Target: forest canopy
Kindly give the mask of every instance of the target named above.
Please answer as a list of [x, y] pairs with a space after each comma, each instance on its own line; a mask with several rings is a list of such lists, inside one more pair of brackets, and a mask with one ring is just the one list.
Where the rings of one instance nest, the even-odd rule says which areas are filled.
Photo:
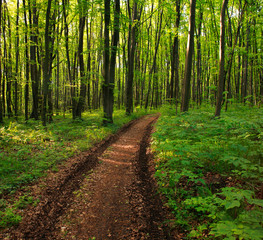
[[122, 1], [98, 0], [0, 0], [0, 123], [7, 117], [42, 119], [43, 125], [51, 121], [54, 113], [64, 113], [70, 110], [73, 118], [81, 118], [81, 112], [104, 107], [104, 122], [112, 122], [113, 109], [125, 108], [127, 115], [131, 114], [134, 108], [156, 108], [163, 104], [173, 104], [177, 107], [181, 106], [181, 111], [187, 111], [189, 106], [200, 105], [205, 102], [216, 106], [215, 116], [219, 116], [223, 104], [226, 110], [229, 104], [238, 103], [261, 106], [263, 93], [262, 46], [263, 42], [262, 15], [262, 1], [243, 0], [235, 1], [190, 0], [145, 1], [133, 0]]

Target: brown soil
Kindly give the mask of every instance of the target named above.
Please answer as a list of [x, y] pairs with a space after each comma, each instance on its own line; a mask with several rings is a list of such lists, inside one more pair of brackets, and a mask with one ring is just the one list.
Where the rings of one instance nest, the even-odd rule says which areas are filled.
[[25, 211], [23, 220], [18, 227], [10, 229], [2, 235], [6, 239], [84, 239], [94, 239], [98, 240], [115, 239], [175, 239], [170, 237], [167, 228], [163, 223], [165, 219], [166, 213], [156, 189], [156, 183], [153, 177], [154, 170], [150, 152], [148, 148], [153, 124], [159, 116], [153, 115], [144, 117], [125, 126], [116, 134], [99, 144], [90, 151], [68, 160], [66, 164], [56, 173], [49, 173], [46, 179], [31, 187], [32, 195], [40, 197], [40, 203], [35, 207], [31, 207]]

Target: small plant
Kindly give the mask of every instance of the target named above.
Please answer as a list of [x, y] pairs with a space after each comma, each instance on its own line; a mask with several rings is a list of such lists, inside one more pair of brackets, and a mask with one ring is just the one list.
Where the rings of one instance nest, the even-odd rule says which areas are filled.
[[26, 195], [19, 197], [19, 198], [14, 204], [15, 207], [19, 209], [22, 209], [26, 208], [29, 204], [33, 204], [33, 198], [32, 196], [28, 196], [26, 193]]
[[255, 109], [243, 107], [235, 111], [229, 112], [216, 119], [207, 110], [200, 110], [178, 115], [171, 109], [165, 110], [158, 121], [156, 131], [153, 136], [152, 147], [156, 156], [156, 177], [158, 181], [160, 191], [166, 196], [168, 204], [175, 216], [174, 225], [181, 228], [183, 232], [188, 231], [188, 238], [215, 239], [259, 239], [263, 235], [262, 228], [262, 209], [263, 201], [255, 198], [257, 189], [261, 187], [263, 170], [262, 161], [262, 145], [260, 139], [262, 138], [263, 118], [262, 113]]
[[6, 208], [5, 211], [0, 211], [0, 228], [4, 228], [15, 225], [19, 224], [19, 223], [22, 219], [23, 218], [19, 215], [15, 214], [13, 209], [9, 208]]

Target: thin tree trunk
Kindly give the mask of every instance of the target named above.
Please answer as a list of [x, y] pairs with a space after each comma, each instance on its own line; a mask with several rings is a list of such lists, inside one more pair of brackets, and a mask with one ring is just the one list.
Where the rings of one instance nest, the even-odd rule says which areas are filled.
[[15, 113], [15, 117], [17, 121], [18, 115], [18, 84], [19, 66], [19, 0], [17, 0], [17, 8], [16, 25], [16, 43], [15, 47], [16, 57], [15, 77], [14, 81], [15, 93], [14, 99]]
[[220, 20], [220, 42], [219, 61], [219, 77], [218, 81], [217, 98], [215, 114], [215, 116], [219, 117], [220, 116], [221, 108], [222, 103], [225, 78], [224, 59], [225, 61], [225, 12], [227, 7], [228, 1], [229, 0], [224, 0], [222, 6]]
[[104, 13], [104, 23], [105, 21], [104, 30], [104, 64], [103, 73], [104, 77], [103, 90], [103, 101], [104, 117], [103, 122], [106, 123], [113, 121], [110, 117], [109, 108], [109, 92], [110, 74], [110, 70], [109, 72], [110, 66], [110, 52], [109, 45], [110, 47], [109, 40], [109, 35], [110, 15], [110, 0], [104, 0], [104, 8], [105, 6]]
[[55, 105], [56, 113], [58, 116], [60, 108], [59, 106], [60, 90], [60, 56], [59, 52], [60, 54], [59, 47], [59, 40], [61, 37], [59, 33], [59, 24], [57, 27], [57, 48], [56, 55], [57, 53], [56, 74], [56, 86], [55, 93], [56, 91], [55, 100]]
[[[246, 51], [243, 55], [243, 67], [242, 71], [243, 71], [242, 75], [241, 88], [241, 98], [243, 103], [247, 102], [246, 101], [248, 84], [248, 56], [249, 52], [250, 38], [250, 28], [248, 20], [247, 19], [246, 30], [246, 43], [243, 44], [247, 44], [245, 46]], [[247, 10], [247, 14], [248, 16], [248, 12]]]
[[181, 111], [184, 112], [188, 111], [189, 106], [190, 94], [190, 85], [191, 75], [192, 61], [192, 57], [194, 49], [194, 38], [195, 20], [195, 16], [196, 0], [191, 0], [190, 7], [189, 29], [188, 38], [187, 49], [185, 63], [185, 70], [182, 91], [182, 96]]
[[200, 42], [201, 34], [201, 30], [203, 18], [203, 12], [201, 7], [199, 11], [200, 14], [199, 19], [198, 31], [197, 38], [197, 105], [199, 105], [200, 106], [202, 101], [201, 86], [202, 86], [201, 79], [202, 66], [201, 51], [201, 40]]
[[12, 84], [13, 76], [12, 61], [12, 57], [11, 50], [12, 52], [11, 31], [11, 27], [10, 18], [8, 14], [7, 5], [6, 3], [7, 20], [8, 32], [9, 39], [8, 48], [8, 57], [6, 69], [6, 79], [7, 83], [6, 90], [6, 94], [7, 112], [8, 118], [9, 118], [13, 116], [12, 107]]
[[177, 102], [179, 86], [179, 37], [178, 32], [179, 34], [180, 16], [181, 15], [180, 8], [180, 0], [176, 0], [176, 33], [174, 37], [173, 48], [171, 64], [171, 73], [170, 94], [171, 102], [173, 102], [172, 98], [173, 99]]
[[65, 44], [66, 51], [66, 55], [67, 71], [70, 84], [70, 88], [72, 105], [72, 118], [75, 119], [76, 117], [76, 105], [75, 92], [74, 83], [75, 79], [72, 73], [71, 69], [71, 65], [69, 53], [69, 29], [67, 21], [66, 5], [67, 7], [69, 3], [64, 0], [62, 0], [63, 10], [64, 26]]
[[3, 123], [3, 113], [2, 92], [2, 40], [1, 42], [2, 36], [2, 0], [0, 0], [0, 123]]
[[87, 101], [88, 109], [91, 110], [91, 105], [90, 101], [91, 97], [91, 89], [90, 85], [91, 75], [91, 52], [90, 54], [91, 46], [91, 39], [92, 35], [91, 28], [91, 18], [90, 21], [90, 29], [89, 27], [89, 23], [87, 18], [86, 25], [87, 43], [88, 58], [87, 61], [87, 75], [88, 79], [87, 86]]
[[119, 0], [115, 0], [114, 22], [114, 30], [112, 46], [111, 51], [110, 69], [109, 72], [110, 76], [109, 77], [109, 100], [109, 107], [107, 115], [107, 119], [111, 122], [113, 122], [112, 117], [113, 111], [114, 99], [115, 71], [116, 61], [117, 51], [117, 47], [119, 40], [119, 27], [120, 7], [120, 2]]
[[[228, 98], [231, 98], [231, 74], [232, 62], [231, 60], [228, 66], [227, 79], [226, 89], [225, 100], [225, 111], [227, 111], [228, 105]], [[230, 19], [228, 8], [227, 9], [228, 20], [229, 24], [228, 22], [229, 38], [229, 46], [231, 49], [233, 45], [232, 40], [232, 30], [231, 17]]]
[[[36, 0], [31, 1], [28, 1], [29, 7], [29, 14], [30, 34], [30, 68], [31, 72], [32, 92], [33, 104], [32, 108], [32, 112], [30, 118], [34, 118], [37, 120], [39, 117], [39, 110], [38, 106], [39, 96], [39, 78], [37, 58], [37, 55], [38, 38], [36, 30], [38, 27], [38, 18], [37, 11]], [[31, 2], [32, 2], [32, 6], [31, 7]]]
[[[148, 43], [147, 46], [146, 58], [144, 66], [144, 70], [143, 79], [141, 90], [141, 107], [142, 109], [144, 96], [145, 82], [146, 76], [147, 66], [149, 59], [150, 43], [150, 29], [152, 25], [152, 18], [150, 18], [150, 22], [148, 27], [147, 28]], [[152, 2], [151, 13], [152, 14], [153, 12], [154, 4]]]
[[80, 73], [80, 83], [81, 81], [80, 88], [79, 100], [78, 102], [76, 112], [76, 117], [81, 118], [81, 114], [84, 109], [86, 94], [86, 77], [84, 64], [83, 49], [83, 43], [84, 31], [86, 19], [85, 15], [81, 11], [80, 15], [81, 13], [79, 20], [79, 35], [78, 54], [78, 58]]
[[162, 8], [160, 14], [159, 18], [158, 23], [159, 24], [156, 32], [156, 38], [157, 40], [155, 46], [155, 52], [152, 66], [149, 73], [149, 84], [147, 93], [145, 103], [145, 109], [149, 108], [148, 107], [148, 103], [151, 89], [152, 81], [152, 76], [156, 71], [156, 63], [157, 55], [160, 41], [162, 26], [162, 22], [163, 10]]
[[128, 49], [128, 72], [127, 76], [126, 93], [126, 114], [129, 115], [133, 112], [133, 89], [134, 69], [134, 60], [137, 42], [136, 36], [137, 34], [137, 21], [139, 20], [138, 7], [137, 3], [138, 2], [134, 1], [133, 6], [133, 17], [131, 11], [130, 0], [127, 1], [130, 22], [129, 27]]
[[52, 53], [50, 45], [52, 42], [51, 43], [50, 28], [50, 20], [51, 8], [51, 4], [52, 0], [48, 0], [48, 4], [46, 14], [45, 36], [45, 56], [43, 66], [43, 105], [42, 118], [42, 122], [43, 126], [47, 126], [46, 125], [47, 102], [48, 98], [51, 73], [51, 61], [50, 54]]
[[1, 91], [2, 99], [2, 113], [4, 118], [6, 115], [6, 98], [5, 94], [6, 88], [7, 68], [7, 52], [6, 35], [6, 9], [5, 7], [6, 3], [4, 0], [4, 4], [2, 7], [3, 15], [2, 22], [3, 28], [2, 26], [3, 31], [3, 35], [2, 33], [3, 39], [3, 52], [4, 50], [3, 59], [3, 64], [2, 81], [2, 93]]
[[25, 75], [26, 79], [25, 88], [25, 119], [27, 122], [28, 118], [28, 113], [29, 93], [29, 70], [30, 72], [29, 65], [29, 60], [28, 43], [28, 26], [26, 13], [26, 9], [25, 0], [23, 0], [24, 15], [25, 31], [25, 59], [26, 63]]

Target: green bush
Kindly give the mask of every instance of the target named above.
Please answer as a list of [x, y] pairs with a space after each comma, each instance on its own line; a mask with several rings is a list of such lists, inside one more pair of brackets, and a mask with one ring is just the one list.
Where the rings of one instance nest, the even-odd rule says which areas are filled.
[[[130, 116], [126, 116], [124, 110], [114, 111], [114, 124], [110, 124], [105, 127], [102, 123], [102, 112], [99, 111], [90, 113], [84, 113], [81, 120], [78, 119], [73, 121], [68, 114], [65, 119], [61, 116], [54, 116], [54, 121], [45, 127], [42, 126], [40, 121], [36, 121], [31, 119], [25, 123], [10, 121], [0, 128], [0, 195], [5, 194], [10, 194], [23, 185], [31, 182], [45, 174], [46, 170], [51, 169], [57, 171], [57, 165], [68, 159], [70, 157], [88, 149], [98, 142], [115, 132], [124, 124], [134, 119], [146, 114], [143, 110], [135, 113]], [[20, 197], [16, 202], [9, 201], [8, 203], [0, 198], [0, 227], [7, 227], [18, 223], [22, 218], [16, 213], [18, 209], [23, 209], [29, 204], [35, 203], [30, 195], [26, 194]]]
[[262, 225], [262, 200], [256, 198], [256, 194], [261, 187], [263, 172], [262, 160], [263, 144], [262, 146], [263, 114], [261, 110], [244, 107], [238, 107], [234, 110], [222, 114], [221, 118], [213, 118], [213, 112], [206, 109], [193, 110], [190, 112], [176, 115], [174, 110], [165, 108], [157, 124], [156, 131], [153, 136], [152, 147], [155, 153], [156, 173], [160, 191], [166, 196], [168, 204], [175, 216], [174, 225], [188, 232], [190, 238], [258, 239], [263, 236]]

